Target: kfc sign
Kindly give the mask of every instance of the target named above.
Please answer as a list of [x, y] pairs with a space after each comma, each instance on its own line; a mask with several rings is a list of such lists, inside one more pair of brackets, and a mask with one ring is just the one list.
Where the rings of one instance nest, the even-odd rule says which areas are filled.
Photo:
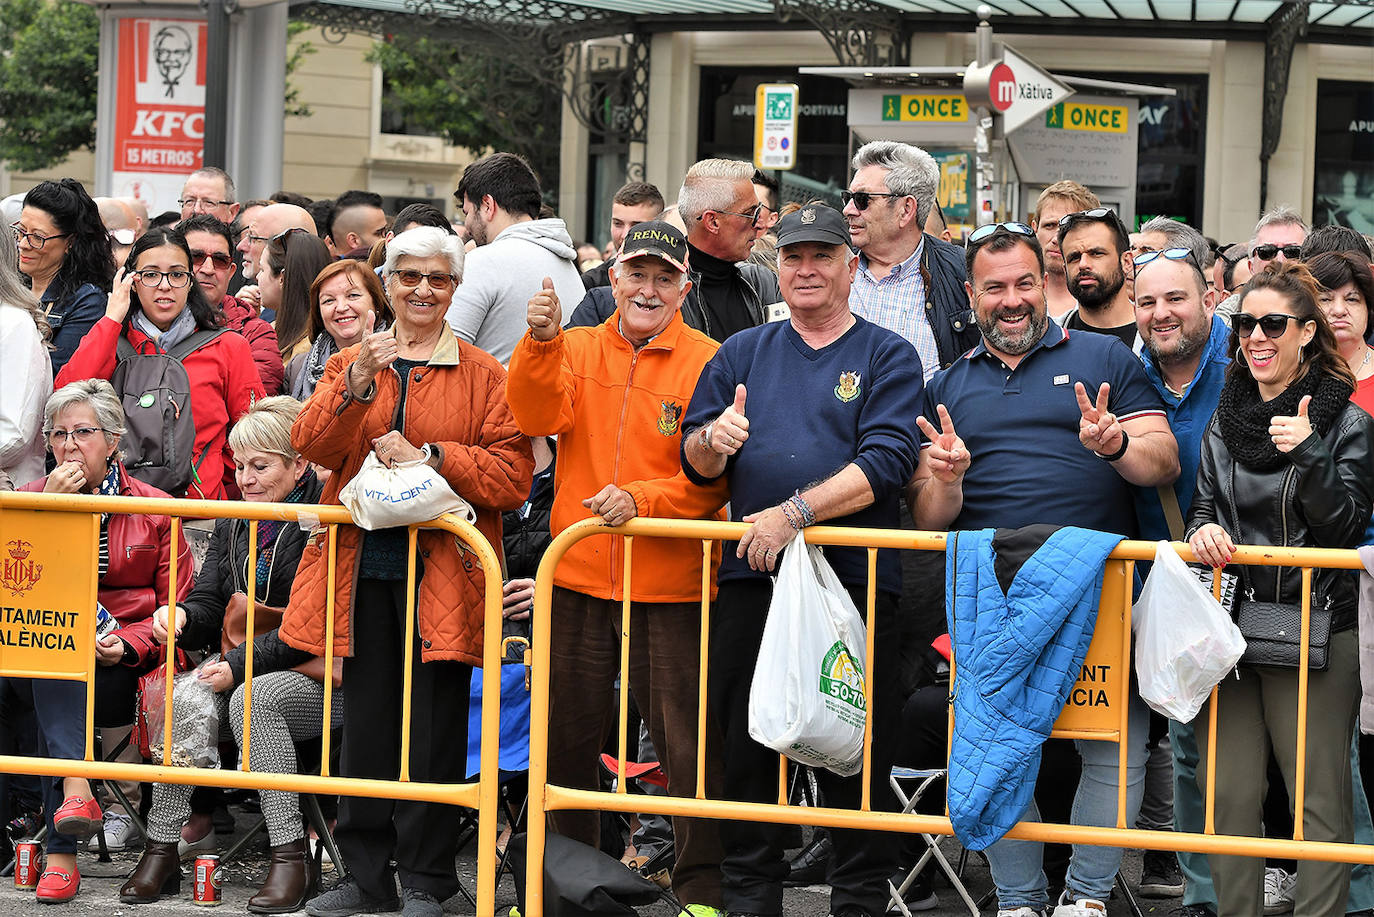
[[152, 213], [175, 209], [184, 176], [203, 165], [206, 25], [203, 21], [129, 18], [119, 21], [113, 188], [116, 195], [132, 194], [143, 198]]

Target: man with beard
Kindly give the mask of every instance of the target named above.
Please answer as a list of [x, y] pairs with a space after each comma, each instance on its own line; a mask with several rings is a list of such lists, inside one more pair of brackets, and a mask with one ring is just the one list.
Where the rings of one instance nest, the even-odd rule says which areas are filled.
[[1126, 287], [1126, 277], [1131, 269], [1132, 257], [1128, 231], [1114, 210], [1100, 207], [1067, 215], [1060, 219], [1057, 237], [1064, 261], [1067, 286], [1079, 306], [1063, 316], [1062, 322], [1064, 329], [1089, 331], [1114, 335], [1138, 353], [1140, 346], [1130, 294]]
[[1049, 316], [1057, 321], [1077, 305], [1072, 294], [1067, 288], [1063, 258], [1058, 245], [1058, 224], [1060, 219], [1069, 214], [1099, 207], [1101, 202], [1092, 191], [1075, 181], [1065, 180], [1050, 185], [1039, 195], [1032, 224], [1044, 253], [1049, 280], [1045, 289]]
[[[1031, 524], [1070, 525], [1136, 537], [1133, 486], [1153, 488], [1173, 481], [1179, 474], [1178, 450], [1162, 405], [1139, 360], [1112, 336], [1068, 332], [1047, 317], [1044, 257], [1032, 228], [1019, 222], [979, 227], [966, 245], [967, 291], [983, 341], [926, 386], [923, 416], [917, 422], [925, 441], [907, 496], [918, 529], [1020, 528]], [[1042, 843], [1001, 839], [986, 849], [999, 900], [999, 917], [1041, 917], [1048, 902]], [[1124, 852], [1118, 848], [1078, 845], [1073, 848], [1064, 892], [1052, 917], [1102, 917]], [[1118, 743], [1078, 740], [1083, 769], [1073, 806], [1076, 825], [1116, 825]], [[1137, 696], [1130, 702], [1126, 824], [1134, 824], [1142, 796], [1149, 710]], [[1040, 820], [1033, 801], [1020, 820]], [[1035, 464], [1033, 476], [1020, 472], [1029, 460]]]
[[[1136, 316], [1145, 351], [1141, 355], [1146, 374], [1164, 404], [1178, 446], [1181, 474], [1172, 487], [1138, 488], [1136, 504], [1142, 539], [1183, 540], [1183, 523], [1193, 495], [1203, 436], [1217, 405], [1229, 362], [1228, 347], [1230, 328], [1214, 314], [1217, 294], [1208, 287], [1190, 246], [1176, 246], [1141, 254], [1135, 259]], [[1192, 723], [1168, 722], [1171, 757], [1173, 829], [1186, 832], [1203, 831], [1203, 802], [1195, 779], [1199, 756]], [[1215, 914], [1217, 903], [1205, 854], [1179, 852], [1176, 859], [1186, 878], [1183, 905]], [[1146, 851], [1142, 871], [1141, 894], [1147, 891], [1149, 875], [1169, 876], [1172, 853]]]

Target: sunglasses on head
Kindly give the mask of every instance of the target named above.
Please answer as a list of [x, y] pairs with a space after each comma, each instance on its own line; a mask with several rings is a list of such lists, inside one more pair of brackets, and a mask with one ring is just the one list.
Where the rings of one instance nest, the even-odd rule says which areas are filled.
[[1059, 227], [1063, 228], [1071, 226], [1076, 222], [1085, 221], [1095, 221], [1106, 222], [1115, 226], [1123, 226], [1119, 217], [1111, 208], [1101, 207], [1067, 214], [1058, 221]]
[[892, 192], [878, 192], [841, 190], [840, 195], [842, 206], [846, 206], [852, 202], [858, 211], [864, 211], [870, 206], [874, 198], [881, 197], [895, 198], [908, 196]]
[[1133, 262], [1136, 268], [1143, 266], [1161, 257], [1171, 260], [1180, 261], [1186, 261], [1192, 264], [1196, 265], [1192, 252], [1189, 248], [1177, 247], [1146, 252], [1135, 257]]
[[1289, 322], [1303, 323], [1307, 321], [1290, 314], [1282, 313], [1273, 313], [1258, 317], [1243, 313], [1236, 313], [1232, 318], [1232, 324], [1239, 337], [1244, 339], [1251, 337], [1257, 325], [1263, 332], [1265, 337], [1269, 339], [1276, 339], [1282, 337], [1286, 332]]
[[1302, 248], [1300, 244], [1288, 244], [1280, 246], [1273, 244], [1263, 244], [1255, 247], [1251, 253], [1263, 261], [1273, 260], [1281, 251], [1286, 259], [1295, 260], [1300, 259]]
[[966, 246], [979, 244], [987, 240], [1000, 231], [1033, 237], [1035, 234], [1033, 229], [1027, 224], [1016, 221], [1003, 222], [983, 225], [974, 230], [968, 237], [966, 241]]

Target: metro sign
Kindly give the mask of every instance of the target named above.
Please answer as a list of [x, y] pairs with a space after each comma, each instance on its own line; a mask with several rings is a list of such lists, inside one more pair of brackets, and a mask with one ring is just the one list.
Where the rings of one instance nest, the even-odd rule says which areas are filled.
[[1001, 48], [1001, 60], [988, 65], [968, 67], [965, 78], [965, 92], [972, 104], [987, 105], [1001, 115], [1003, 131], [1009, 133], [1072, 95], [1074, 91], [1052, 75], [1004, 44]]

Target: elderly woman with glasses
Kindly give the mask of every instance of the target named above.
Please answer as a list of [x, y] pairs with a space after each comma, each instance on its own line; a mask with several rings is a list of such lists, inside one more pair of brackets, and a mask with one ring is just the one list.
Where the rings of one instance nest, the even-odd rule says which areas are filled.
[[[230, 426], [266, 393], [254, 365], [251, 348], [242, 336], [219, 326], [217, 315], [192, 275], [190, 248], [182, 231], [160, 227], [149, 230], [135, 243], [109, 297], [104, 317], [89, 331], [56, 381], [57, 387], [82, 379], [112, 379], [121, 363], [121, 341], [137, 356], [181, 352], [187, 342], [195, 349], [179, 357], [189, 382], [189, 404], [194, 420], [194, 442], [191, 455], [173, 457], [174, 465], [134, 466], [132, 474], [150, 482], [176, 481], [174, 495], [221, 500], [234, 495], [233, 472], [226, 443]], [[158, 410], [165, 408], [153, 393], [120, 391], [129, 409]], [[178, 412], [185, 406], [166, 407], [165, 413]]]
[[[420, 226], [391, 239], [383, 272], [396, 321], [386, 332], [377, 331], [375, 313], [366, 313], [364, 338], [329, 358], [322, 378], [293, 428], [292, 443], [307, 459], [331, 471], [321, 502], [338, 504], [340, 488], [357, 474], [371, 452], [384, 464], [426, 461], [476, 512], [476, 526], [490, 544], [501, 544], [501, 512], [523, 506], [531, 487], [533, 463], [529, 441], [520, 432], [506, 400], [506, 373], [493, 357], [458, 339], [444, 317], [464, 267], [461, 242], [441, 229]], [[338, 528], [333, 652], [343, 659], [344, 714], [340, 774], [394, 780], [399, 772], [406, 622], [408, 533], [404, 527], [367, 532], [348, 526]], [[418, 781], [461, 782], [465, 777], [466, 719], [471, 667], [481, 664], [486, 584], [480, 563], [450, 534], [420, 531], [416, 558], [414, 664], [411, 685], [411, 777]], [[399, 905], [391, 862], [396, 864], [408, 916], [439, 917], [441, 902], [456, 892], [456, 809], [436, 804], [349, 797], [341, 799], [336, 839], [352, 873], [345, 883], [311, 903], [312, 914], [396, 911]], [[327, 532], [319, 531], [308, 542], [279, 633], [287, 644], [316, 655], [324, 652], [329, 545]]]
[[[1302, 263], [1274, 263], [1245, 284], [1229, 344], [1235, 356], [1202, 445], [1201, 462], [1187, 530], [1194, 555], [1217, 569], [1228, 565], [1237, 544], [1350, 549], [1361, 543], [1374, 503], [1374, 419], [1349, 399], [1357, 382], [1318, 301], [1320, 287]], [[1198, 769], [1198, 785], [1205, 796], [1207, 779], [1214, 779], [1217, 833], [1261, 836], [1266, 763], [1272, 750], [1293, 800], [1300, 752], [1306, 759], [1304, 809], [1299, 814], [1306, 841], [1352, 841], [1351, 743], [1360, 696], [1356, 626], [1357, 582], [1350, 571], [1314, 569], [1309, 591], [1298, 568], [1250, 568], [1238, 571], [1237, 618], [1249, 645], [1234, 677], [1222, 681], [1217, 699], [1215, 776]], [[1208, 856], [1221, 917], [1248, 917], [1262, 912], [1265, 863], [1259, 858]], [[1303, 862], [1298, 869], [1295, 914], [1344, 914], [1351, 873], [1347, 863]], [[1297, 750], [1300, 679], [1296, 648], [1283, 654], [1284, 615], [1257, 603], [1273, 603], [1294, 610], [1310, 598], [1311, 625], [1305, 750]], [[1206, 705], [1195, 719], [1200, 759], [1206, 761], [1211, 734]]]
[[[192, 589], [192, 559], [186, 543], [180, 536], [173, 546], [168, 516], [110, 513], [101, 515], [98, 557], [98, 600], [115, 621], [116, 629], [96, 640], [95, 728], [120, 727], [132, 724], [138, 675], [155, 664], [160, 648], [152, 636], [151, 617], [158, 606], [169, 603], [171, 554], [177, 552], [177, 600], [182, 602]], [[57, 464], [52, 473], [20, 489], [33, 492], [114, 495], [166, 498], [167, 494], [130, 476], [119, 458], [120, 437], [125, 433], [125, 416], [113, 387], [104, 380], [84, 380], [63, 386], [48, 399], [44, 414], [44, 434]], [[102, 814], [84, 777], [43, 778], [45, 814], [47, 819], [47, 863], [36, 890], [38, 899], [49, 903], [70, 900], [79, 890], [80, 877], [76, 867], [76, 839], [90, 835], [102, 822]], [[31, 695], [44, 749], [50, 758], [81, 759], [85, 750], [85, 686], [81, 682], [11, 679], [14, 689]]]
[[60, 372], [84, 336], [103, 314], [115, 267], [110, 239], [96, 204], [78, 181], [68, 178], [57, 181], [43, 181], [26, 193], [19, 220], [12, 226], [18, 250], [19, 271], [28, 277], [33, 293], [38, 297], [53, 333], [52, 372]]

